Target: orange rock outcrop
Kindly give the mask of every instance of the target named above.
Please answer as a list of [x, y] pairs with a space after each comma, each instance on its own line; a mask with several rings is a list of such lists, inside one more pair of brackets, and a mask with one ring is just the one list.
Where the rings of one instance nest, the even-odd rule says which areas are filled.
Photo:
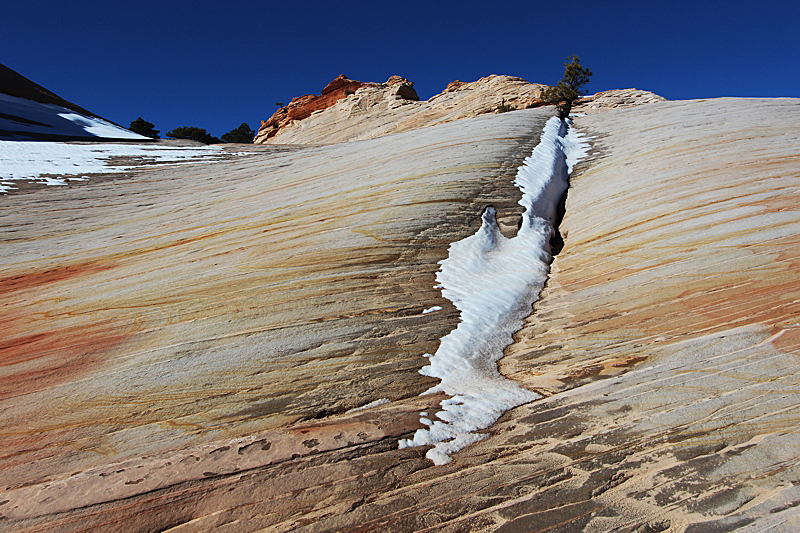
[[[383, 84], [358, 82], [341, 75], [325, 87], [319, 95], [307, 95], [296, 98], [287, 106], [283, 107], [262, 124], [254, 140], [254, 144], [327, 144], [369, 139], [482, 115], [544, 106], [540, 96], [545, 85], [529, 82], [520, 77], [504, 75], [490, 75], [471, 82], [456, 80], [448, 84], [443, 91], [421, 102], [411, 81], [399, 76], [392, 76]], [[633, 89], [620, 89], [599, 93], [581, 100], [579, 111], [583, 113], [590, 108], [592, 112], [664, 101], [662, 97], [650, 92]]]
[[[319, 95], [309, 94], [293, 98], [289, 104], [280, 108], [266, 121], [262, 120], [258, 134], [259, 138], [266, 140], [275, 136], [280, 129], [293, 122], [302, 120], [309, 117], [312, 113], [326, 109], [330, 107], [340, 100], [354, 93], [362, 87], [380, 87], [381, 84], [370, 82], [363, 82], [351, 79], [342, 73], [334, 79], [323, 89]], [[405, 99], [414, 100], [419, 99], [413, 87], [413, 83], [399, 76], [391, 76], [385, 86], [397, 86], [397, 94]]]
[[[506, 106], [517, 110], [537, 106], [543, 85], [530, 83], [519, 77], [500, 75], [491, 75], [472, 82], [452, 82], [443, 92], [421, 102], [411, 82], [399, 76], [392, 76], [383, 84], [364, 84], [352, 93], [337, 99], [320, 113], [307, 114], [294, 111], [299, 118], [293, 119], [283, 109], [264, 122], [254, 140], [254, 144], [326, 144], [373, 138], [495, 112]], [[318, 97], [310, 95], [293, 105], [301, 109], [314, 103]]]

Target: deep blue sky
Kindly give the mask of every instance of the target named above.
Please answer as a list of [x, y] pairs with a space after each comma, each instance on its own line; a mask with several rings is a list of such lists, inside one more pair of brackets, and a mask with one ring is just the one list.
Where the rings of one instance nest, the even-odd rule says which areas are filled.
[[651, 90], [672, 100], [721, 96], [800, 96], [800, 3], [796, 0], [751, 2], [737, 1], [612, 1], [524, 2], [512, 0], [494, 3], [463, 0], [458, 2], [357, 0], [273, 2], [151, 1], [48, 1], [4, 2], [0, 15], [0, 62], [70, 101], [125, 126], [140, 115], [163, 132], [178, 126], [194, 124], [218, 136], [247, 121], [254, 129], [274, 112], [276, 101], [288, 102], [293, 96], [317, 92], [340, 72], [358, 80], [383, 82], [393, 73], [411, 79], [423, 100], [439, 92], [452, 80], [470, 81], [494, 73], [520, 76], [532, 82], [554, 83], [561, 77], [566, 56], [576, 53], [594, 73], [588, 88], [591, 92], [628, 86]]

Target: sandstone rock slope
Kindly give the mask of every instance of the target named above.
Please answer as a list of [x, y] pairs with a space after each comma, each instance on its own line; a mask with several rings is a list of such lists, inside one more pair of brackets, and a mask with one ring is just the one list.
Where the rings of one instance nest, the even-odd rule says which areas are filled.
[[[0, 324], [0, 522], [2, 529], [138, 531], [201, 517], [181, 504], [153, 513], [125, 502], [222, 476], [239, 474], [334, 450], [354, 457], [390, 445], [421, 427], [418, 412], [434, 407], [441, 397], [416, 397], [435, 382], [417, 373], [442, 336], [455, 326], [456, 312], [434, 287], [437, 261], [446, 257], [449, 244], [477, 230], [483, 206], [493, 203], [508, 213], [518, 212], [516, 188], [511, 184], [517, 163], [531, 151], [548, 113], [532, 109], [523, 114], [463, 121], [398, 136], [333, 146], [300, 148], [250, 147], [251, 154], [213, 163], [141, 170], [126, 179], [102, 180], [5, 197], [7, 208], [0, 211], [0, 300], [4, 312]], [[344, 412], [384, 397], [390, 405], [347, 416]], [[421, 313], [436, 304], [445, 308], [435, 313]]]
[[[543, 106], [539, 98], [545, 85], [527, 82], [523, 78], [501, 75], [491, 75], [472, 82], [453, 81], [440, 93], [425, 101], [419, 101], [412, 82], [394, 75], [384, 84], [356, 82], [342, 75], [333, 80], [319, 95], [308, 95], [296, 98], [287, 106], [278, 110], [269, 120], [263, 121], [254, 142], [258, 144], [325, 144], [372, 138], [491, 113]], [[647, 91], [632, 89], [606, 91], [586, 98], [575, 112], [583, 112], [587, 109], [624, 107], [664, 101], [664, 98]]]
[[[442, 468], [421, 468], [414, 458], [386, 451], [382, 463], [397, 465], [385, 470], [373, 463], [342, 472], [336, 489], [321, 482], [301, 483], [306, 511], [262, 507], [250, 523], [270, 521], [273, 531], [436, 531], [661, 532], [796, 531], [800, 522], [800, 443], [796, 427], [800, 409], [800, 379], [798, 375], [800, 278], [797, 274], [800, 232], [800, 136], [795, 126], [800, 117], [800, 100], [715, 99], [704, 101], [671, 102], [612, 111], [576, 119], [577, 127], [594, 136], [595, 152], [574, 174], [561, 229], [566, 244], [554, 262], [547, 289], [501, 364], [501, 371], [547, 397], [508, 413], [491, 431], [492, 436], [456, 455], [452, 464]], [[336, 496], [339, 507], [313, 505]]]
[[287, 106], [283, 106], [267, 120], [262, 122], [255, 140], [256, 144], [261, 144], [274, 137], [284, 128], [290, 124], [307, 118], [316, 112], [325, 110], [363, 87], [367, 87], [379, 90], [382, 97], [391, 100], [419, 100], [411, 82], [393, 75], [384, 86], [376, 83], [365, 83], [349, 79], [344, 75], [339, 75], [322, 90], [320, 95], [310, 94], [294, 98]]
[[574, 112], [579, 114], [588, 110], [631, 107], [647, 104], [662, 102], [666, 101], [666, 98], [651, 92], [632, 88], [630, 89], [617, 89], [600, 92], [583, 98], [573, 106]]
[[[252, 147], [253, 159], [226, 162], [212, 172], [191, 166], [140, 173], [135, 180], [11, 197], [19, 209], [3, 211], [3, 304], [0, 496], [1, 528], [10, 531], [334, 532], [435, 531], [686, 533], [796, 531], [800, 522], [800, 444], [798, 440], [800, 327], [800, 203], [800, 101], [793, 99], [713, 99], [617, 108], [575, 119], [576, 127], [593, 137], [593, 151], [573, 175], [561, 230], [564, 242], [540, 299], [499, 366], [503, 373], [544, 397], [505, 414], [482, 441], [457, 453], [450, 464], [434, 468], [421, 448], [396, 448], [442, 398], [413, 396], [428, 385], [416, 371], [441, 334], [453, 327], [454, 312], [432, 287], [436, 265], [453, 239], [475, 231], [481, 207], [492, 202], [512, 234], [519, 211], [509, 179], [534, 142], [548, 109], [490, 115], [391, 136], [324, 147]], [[361, 411], [346, 410], [381, 397], [392, 401]], [[445, 309], [422, 315], [433, 304]]]
[[[307, 143], [311, 144], [340, 142], [372, 138], [388, 134], [401, 132], [492, 112], [503, 103], [522, 109], [537, 102], [543, 85], [529, 83], [520, 78], [492, 75], [470, 83], [454, 81], [441, 93], [426, 101], [420, 102], [411, 82], [398, 76], [393, 76], [384, 84], [362, 84], [351, 94], [343, 93], [322, 111], [317, 102], [323, 97], [301, 97], [296, 100], [296, 111], [292, 111], [292, 104], [284, 111], [280, 110], [261, 126], [254, 143], [288, 144]], [[293, 118], [292, 113], [304, 119]]]

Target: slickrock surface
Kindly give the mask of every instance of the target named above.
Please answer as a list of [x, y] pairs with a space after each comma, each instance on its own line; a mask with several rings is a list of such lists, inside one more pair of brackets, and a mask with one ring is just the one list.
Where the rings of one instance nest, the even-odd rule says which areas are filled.
[[[432, 408], [442, 397], [416, 397], [436, 382], [417, 373], [442, 336], [456, 325], [457, 312], [434, 288], [437, 262], [446, 257], [449, 244], [476, 231], [484, 207], [490, 203], [506, 211], [505, 228], [516, 230], [518, 190], [511, 184], [517, 166], [534, 147], [549, 110], [530, 111], [457, 122], [418, 132], [329, 147], [236, 147], [252, 152], [216, 163], [143, 170], [124, 179], [92, 178], [85, 184], [9, 195], [0, 211], [0, 306], [0, 529], [150, 531], [195, 517], [194, 510], [169, 501], [167, 513], [129, 502], [169, 493], [233, 475], [249, 480], [253, 472], [335, 455], [352, 458], [389, 448], [421, 426], [418, 412]], [[393, 402], [364, 412], [342, 413], [383, 397]], [[421, 311], [438, 304], [445, 309], [424, 315]], [[421, 459], [423, 449], [404, 453]], [[223, 505], [209, 494], [211, 507]]]
[[386, 84], [367, 84], [329, 106], [301, 120], [283, 120], [278, 112], [261, 126], [254, 142], [258, 144], [324, 144], [374, 138], [391, 133], [397, 133], [494, 112], [502, 104], [510, 105], [517, 109], [523, 109], [537, 102], [544, 85], [527, 82], [519, 77], [491, 75], [470, 83], [457, 81], [453, 82], [441, 93], [423, 102], [403, 92], [414, 86], [408, 80], [393, 75]]
[[630, 89], [616, 89], [600, 92], [590, 96], [583, 98], [573, 106], [573, 113], [583, 113], [599, 109], [632, 107], [647, 104], [667, 101], [665, 98], [652, 92], [632, 88]]
[[[485, 145], [508, 157], [532, 140], [527, 125], [544, 117], [539, 109], [495, 115], [365, 142], [271, 154], [267, 170], [263, 159], [235, 161], [211, 180], [196, 167], [136, 178], [148, 185], [122, 203], [113, 192], [83, 201], [98, 210], [97, 219], [44, 199], [33, 217], [16, 212], [15, 268], [38, 264], [35, 290], [11, 279], [9, 287], [33, 292], [3, 298], [9, 317], [74, 332], [117, 325], [133, 334], [80, 362], [83, 381], [68, 380], [56, 370], [22, 382], [28, 393], [0, 404], [6, 439], [3, 477], [14, 476], [14, 487], [0, 494], [4, 528], [14, 531], [347, 531], [656, 532], [797, 531], [800, 526], [800, 375], [797, 371], [800, 330], [800, 197], [800, 100], [713, 99], [614, 109], [575, 120], [577, 128], [593, 136], [594, 151], [574, 172], [561, 231], [566, 245], [554, 261], [547, 288], [501, 364], [501, 371], [547, 397], [507, 413], [484, 440], [457, 453], [447, 466], [433, 467], [420, 448], [397, 450], [397, 440], [436, 399], [398, 393], [425, 388], [411, 370], [441, 325], [452, 326], [453, 309], [428, 292], [445, 227], [452, 239], [469, 217], [441, 219], [468, 187], [442, 169], [507, 178], [510, 171], [472, 152]], [[395, 401], [371, 409], [288, 425], [224, 417], [218, 426], [189, 410], [227, 413], [234, 402], [259, 404], [268, 393], [234, 388], [258, 380], [273, 367], [263, 357], [268, 337], [236, 335], [226, 352], [215, 344], [188, 346], [179, 339], [250, 331], [271, 320], [260, 308], [282, 297], [276, 280], [292, 283], [298, 297], [270, 311], [291, 319], [336, 316], [346, 331], [346, 313], [357, 313], [355, 324], [382, 314], [387, 338], [379, 357], [341, 368], [338, 378], [370, 376], [387, 359], [385, 379], [362, 389], [359, 403], [386, 396]], [[93, 430], [80, 421], [107, 416], [105, 429], [120, 431], [136, 409], [158, 421], [104, 447], [70, 443]], [[414, 249], [411, 267], [381, 267], [375, 241], [339, 240], [336, 233], [365, 227], [389, 250]], [[383, 285], [366, 276], [336, 286], [357, 297], [317, 311], [318, 298], [292, 317], [291, 306], [329, 292], [351, 271], [381, 272]], [[281, 214], [270, 211], [271, 191], [288, 204], [297, 176], [319, 193]], [[337, 362], [319, 350], [319, 366], [285, 388], [310, 385]], [[178, 361], [210, 365], [145, 366], [133, 375], [134, 363], [168, 352]], [[495, 189], [491, 200], [513, 229], [512, 193]], [[168, 425], [172, 394], [191, 404], [180, 424]], [[115, 370], [126, 395], [97, 394]], [[58, 359], [53, 353], [15, 368], [40, 370]], [[402, 354], [391, 350], [409, 331], [418, 336]], [[444, 314], [416, 315], [431, 302], [446, 306]], [[307, 252], [327, 249], [332, 260], [312, 263]], [[119, 305], [112, 323], [97, 296]], [[421, 216], [436, 229], [402, 229]], [[75, 269], [54, 270], [68, 249]], [[96, 262], [106, 248], [115, 252], [113, 266]], [[270, 223], [288, 240], [260, 233]], [[408, 143], [393, 156], [375, 157], [402, 142]], [[304, 250], [303, 256], [287, 253], [290, 242]], [[332, 195], [337, 179], [352, 186]], [[224, 369], [209, 362], [224, 353]], [[377, 193], [395, 207], [381, 209]], [[34, 383], [56, 380], [37, 393]], [[472, 211], [483, 199], [455, 210]], [[212, 398], [221, 389], [231, 401]], [[280, 412], [301, 413], [298, 404]]]
[[[575, 173], [562, 227], [566, 245], [554, 263], [548, 288], [501, 365], [503, 372], [549, 397], [511, 411], [491, 431], [492, 437], [460, 452], [448, 466], [422, 469], [378, 484], [381, 475], [362, 469], [363, 498], [344, 496], [358, 484], [341, 481], [336, 507], [311, 504], [295, 515], [262, 507], [248, 522], [286, 517], [269, 531], [352, 531], [651, 532], [796, 531], [800, 522], [800, 440], [796, 429], [800, 406], [798, 363], [800, 220], [797, 197], [800, 192], [800, 100], [717, 100], [665, 103], [609, 112], [575, 120], [578, 127], [594, 136], [595, 152]], [[303, 486], [302, 501], [324, 502], [333, 489], [313, 482]], [[397, 454], [384, 459], [418, 469], [415, 461]]]

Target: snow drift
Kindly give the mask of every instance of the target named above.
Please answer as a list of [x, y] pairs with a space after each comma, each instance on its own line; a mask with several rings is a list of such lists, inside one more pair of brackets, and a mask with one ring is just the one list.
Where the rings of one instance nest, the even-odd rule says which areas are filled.
[[441, 379], [440, 383], [425, 393], [444, 392], [452, 397], [441, 403], [443, 409], [435, 414], [439, 420], [420, 419], [429, 428], [418, 430], [413, 438], [401, 441], [399, 446], [435, 445], [426, 455], [437, 465], [451, 461], [449, 455], [486, 436], [474, 432], [489, 427], [507, 410], [536, 399], [538, 395], [505, 378], [499, 372], [496, 364], [511, 341], [513, 333], [519, 330], [546, 281], [551, 258], [549, 242], [553, 232], [558, 204], [568, 185], [568, 178], [575, 163], [586, 154], [588, 144], [565, 122], [553, 117], [545, 125], [540, 142], [518, 171], [515, 181], [523, 195], [519, 203], [525, 208], [521, 227], [515, 237], [507, 238], [500, 233], [493, 208], [487, 208], [483, 214], [481, 228], [473, 235], [451, 245], [448, 258], [442, 261], [437, 280], [442, 288], [442, 295], [451, 301], [461, 313], [461, 321], [456, 329], [442, 339], [440, 347], [420, 373]]
[[137, 134], [98, 117], [86, 115], [60, 105], [38, 102], [28, 99], [0, 93], [0, 139], [13, 140], [105, 140], [150, 141], [150, 138]]

